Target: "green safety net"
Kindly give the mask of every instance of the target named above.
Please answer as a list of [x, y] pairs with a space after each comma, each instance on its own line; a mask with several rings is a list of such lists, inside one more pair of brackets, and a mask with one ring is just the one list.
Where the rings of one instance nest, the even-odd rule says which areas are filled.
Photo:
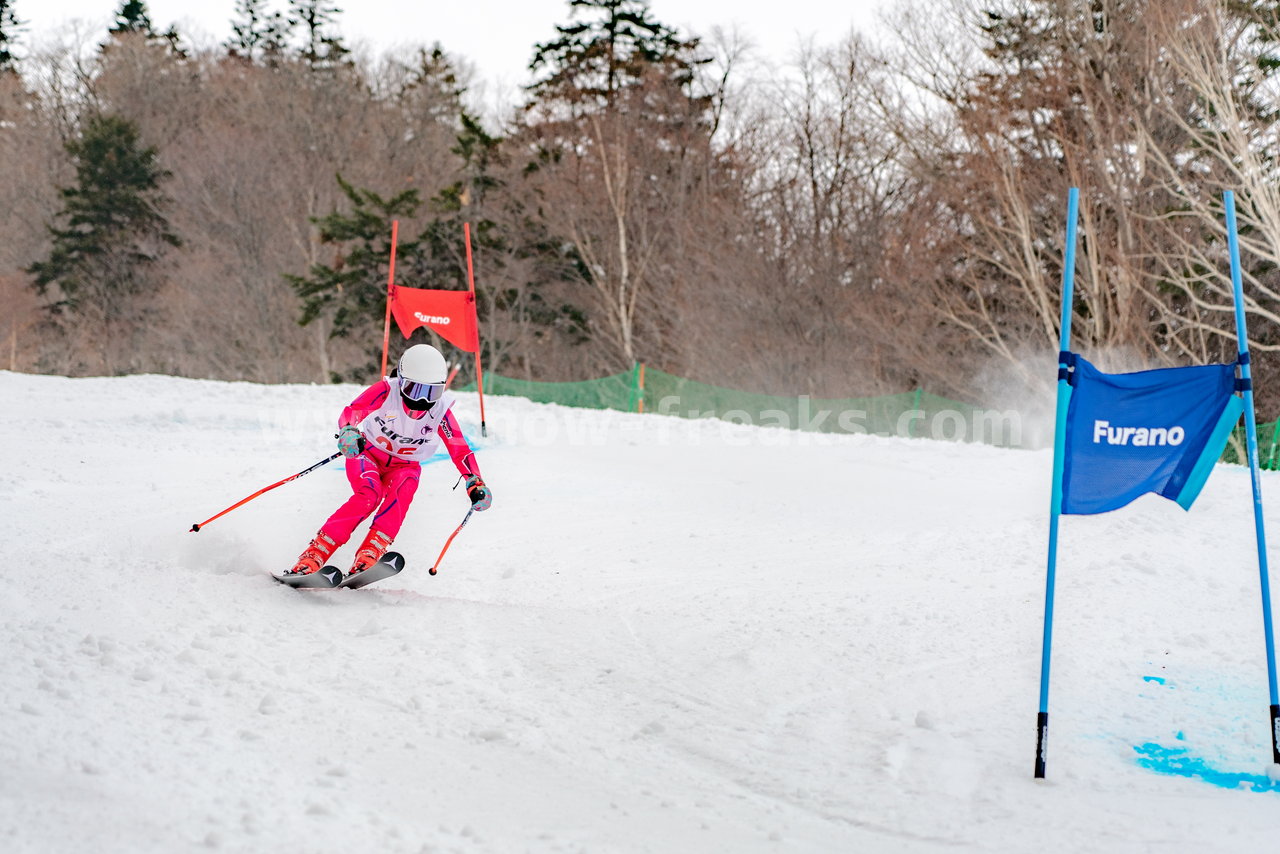
[[[1259, 465], [1263, 470], [1280, 470], [1280, 420], [1256, 425]], [[1222, 462], [1247, 465], [1246, 429], [1242, 423], [1235, 428], [1221, 458]]]
[[711, 385], [637, 365], [633, 370], [594, 380], [571, 382], [544, 382], [515, 379], [491, 374], [485, 376], [485, 390], [488, 394], [518, 396], [538, 402], [585, 408], [664, 414], [689, 418], [717, 418], [737, 423], [823, 433], [864, 434], [982, 442], [1002, 446], [1022, 446], [1016, 413], [995, 411], [920, 391], [871, 397], [832, 399], [771, 396]]
[[[636, 411], [638, 398], [633, 371], [623, 373], [599, 379], [573, 382], [545, 382], [515, 379], [493, 374], [485, 374], [485, 394], [516, 396], [542, 403], [552, 403], [581, 408]], [[476, 387], [473, 382], [466, 390], [474, 391]]]

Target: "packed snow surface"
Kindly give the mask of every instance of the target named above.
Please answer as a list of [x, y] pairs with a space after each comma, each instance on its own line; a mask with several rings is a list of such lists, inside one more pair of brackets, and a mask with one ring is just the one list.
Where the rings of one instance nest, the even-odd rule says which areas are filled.
[[[435, 578], [426, 572], [468, 504], [446, 456], [429, 466], [397, 548], [410, 560], [404, 573], [363, 591], [294, 591], [274, 582], [349, 490], [337, 463], [268, 493], [194, 534], [187, 529], [237, 500], [332, 453], [335, 417], [357, 386], [262, 386], [153, 377], [79, 380], [0, 373], [5, 410], [0, 512], [10, 556], [0, 606], [0, 850], [7, 852], [271, 851], [276, 852], [1274, 852], [1280, 849], [1280, 774], [1269, 762], [1265, 655], [1248, 470], [1220, 466], [1191, 514], [1151, 495], [1116, 513], [1062, 520], [1047, 781], [1033, 781], [1051, 453], [870, 436], [826, 437], [648, 415], [579, 411], [502, 397], [487, 400], [488, 439], [480, 438], [477, 399], [462, 394], [458, 410], [496, 499], [459, 534]], [[1280, 538], [1280, 480], [1265, 474], [1270, 529]]]

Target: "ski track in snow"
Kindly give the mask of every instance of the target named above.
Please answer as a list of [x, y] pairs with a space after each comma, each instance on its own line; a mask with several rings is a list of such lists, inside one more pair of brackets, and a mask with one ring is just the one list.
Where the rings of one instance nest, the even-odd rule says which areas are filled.
[[[1220, 466], [1191, 514], [1150, 495], [1118, 513], [1062, 521], [1047, 781], [1032, 781], [1051, 453], [864, 436], [826, 437], [490, 398], [479, 460], [496, 502], [459, 534], [435, 579], [425, 572], [467, 508], [451, 464], [429, 466], [397, 548], [410, 559], [404, 573], [363, 591], [293, 591], [273, 582], [348, 491], [338, 464], [287, 484], [191, 535], [190, 524], [330, 453], [333, 422], [355, 386], [264, 386], [152, 377], [73, 379], [0, 373], [6, 419], [0, 509], [12, 559], [0, 609], [0, 684], [7, 721], [0, 738], [0, 850], [8, 852], [268, 851], [541, 852], [1276, 852], [1280, 791], [1232, 790], [1142, 767], [1136, 746], [1177, 748], [1223, 772], [1267, 775], [1266, 676], [1247, 469]], [[1280, 481], [1267, 473], [1269, 527], [1280, 537]], [[475, 396], [461, 395], [458, 416], [473, 439], [480, 434]]]

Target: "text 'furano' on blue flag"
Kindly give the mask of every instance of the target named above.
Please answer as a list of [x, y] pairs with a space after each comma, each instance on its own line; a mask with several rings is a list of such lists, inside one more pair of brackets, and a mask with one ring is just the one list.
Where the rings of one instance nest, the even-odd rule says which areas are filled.
[[1061, 512], [1069, 514], [1095, 514], [1121, 508], [1148, 491], [1161, 495], [1188, 510], [1202, 488], [1243, 411], [1243, 401], [1236, 394], [1235, 364], [1169, 368], [1122, 374], [1105, 374], [1077, 354], [1069, 354], [1070, 394], [1065, 433]]

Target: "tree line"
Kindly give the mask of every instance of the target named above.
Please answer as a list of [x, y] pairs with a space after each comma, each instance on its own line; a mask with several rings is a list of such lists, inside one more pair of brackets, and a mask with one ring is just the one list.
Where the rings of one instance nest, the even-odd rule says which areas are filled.
[[352, 52], [340, 33], [341, 9], [322, 0], [237, 0], [228, 42], [198, 50], [172, 29], [159, 33], [140, 0], [120, 3], [109, 33], [39, 51], [26, 48], [19, 2], [0, 0], [0, 292], [8, 311], [8, 368], [74, 374], [153, 372], [265, 382], [367, 380], [379, 358], [391, 220], [401, 222], [396, 281], [418, 287], [466, 287], [461, 223], [473, 223], [485, 364], [500, 373], [537, 380], [583, 380], [644, 363], [703, 381], [774, 394], [842, 397], [917, 389], [986, 403], [1046, 390], [1054, 380], [1067, 188], [1083, 188], [1074, 331], [1078, 348], [1114, 370], [1235, 358], [1220, 192], [1238, 192], [1250, 327], [1263, 410], [1280, 402], [1265, 377], [1280, 361], [1279, 6], [1254, 0], [915, 0], [875, 44], [853, 31], [830, 43], [802, 42], [790, 63], [769, 66], [731, 33], [685, 34], [655, 19], [645, 0], [570, 0], [565, 21], [529, 47], [529, 85], [506, 115], [480, 115], [470, 98], [474, 74], [440, 43], [375, 57]]

